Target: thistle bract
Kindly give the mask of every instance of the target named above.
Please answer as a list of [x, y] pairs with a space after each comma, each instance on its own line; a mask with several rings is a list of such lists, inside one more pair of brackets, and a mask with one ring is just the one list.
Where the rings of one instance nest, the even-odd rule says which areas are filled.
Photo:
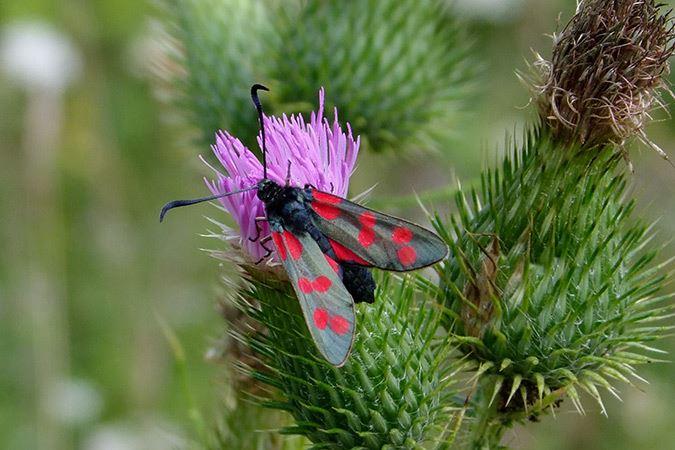
[[[337, 108], [332, 123], [324, 117], [324, 89], [319, 91], [319, 110], [312, 113], [308, 123], [300, 116], [264, 117], [267, 145], [268, 177], [279, 184], [289, 183], [299, 187], [309, 184], [320, 190], [343, 196], [347, 194], [349, 179], [354, 169], [359, 148], [360, 140], [352, 136], [351, 128], [347, 124], [347, 132], [343, 131], [338, 121]], [[217, 178], [205, 181], [213, 194], [221, 194], [253, 186], [263, 178], [263, 166], [253, 152], [244, 146], [240, 140], [223, 130], [216, 134], [216, 144], [211, 147], [225, 170], [224, 174], [215, 169]], [[221, 203], [234, 219], [239, 227], [239, 231], [230, 231], [228, 237], [236, 242], [253, 261], [257, 261], [267, 253], [257, 238], [269, 235], [269, 226], [265, 223], [259, 223], [260, 231], [258, 235], [255, 219], [265, 215], [263, 203], [256, 197], [256, 190], [219, 199]], [[257, 142], [262, 146], [261, 135]]]

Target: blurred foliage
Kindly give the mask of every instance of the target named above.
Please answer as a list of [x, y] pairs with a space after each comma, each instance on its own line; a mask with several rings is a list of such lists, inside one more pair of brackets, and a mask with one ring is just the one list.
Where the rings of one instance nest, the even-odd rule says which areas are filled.
[[272, 86], [272, 112], [308, 112], [321, 86], [326, 87], [329, 110], [336, 105], [358, 134], [375, 150], [417, 147], [437, 149], [448, 143], [448, 137], [457, 135], [461, 114], [477, 81], [476, 62], [469, 60], [470, 46], [466, 34], [442, 0], [359, 0], [347, 2], [315, 2], [259, 0], [164, 0], [160, 4], [168, 25], [166, 30], [173, 40], [169, 61], [160, 68], [161, 75], [177, 87], [173, 100], [174, 106], [191, 113], [191, 123], [202, 132], [202, 142], [210, 145], [215, 129], [227, 129], [253, 147], [257, 123], [254, 114], [247, 114], [250, 103], [247, 88], [255, 81]]
[[[100, 450], [104, 443], [147, 449], [181, 447], [165, 435], [189, 437], [188, 405], [173, 355], [155, 319], [156, 313], [165, 319], [184, 345], [191, 395], [208, 419], [222, 402], [214, 398], [215, 386], [225, 382], [222, 368], [203, 360], [204, 349], [220, 335], [221, 323], [212, 306], [218, 290], [218, 268], [198, 249], [205, 241], [195, 234], [206, 228], [195, 224], [194, 215], [178, 215], [160, 228], [157, 224], [157, 208], [169, 198], [204, 193], [196, 173], [205, 172], [195, 155], [208, 152], [204, 142], [195, 148], [178, 139], [188, 130], [168, 121], [152, 95], [148, 75], [158, 50], [151, 37], [146, 15], [157, 10], [132, 1], [29, 0], [0, 3], [0, 24], [3, 28], [16, 21], [37, 20], [50, 23], [70, 38], [84, 61], [81, 76], [61, 95], [60, 130], [52, 141], [56, 154], [51, 170], [48, 209], [30, 192], [46, 175], [28, 169], [27, 142], [38, 129], [25, 129], [31, 96], [20, 84], [0, 74], [0, 207], [3, 213], [0, 223], [0, 350], [4, 356], [0, 379], [0, 447], [13, 450], [31, 448]], [[446, 184], [453, 170], [465, 180], [475, 179], [483, 161], [494, 161], [493, 142], [500, 142], [505, 129], [521, 127], [528, 114], [519, 108], [529, 100], [513, 74], [530, 48], [549, 49], [548, 34], [560, 11], [568, 18], [576, 3], [571, 0], [512, 0], [510, 12], [501, 22], [492, 15], [471, 15], [468, 36], [475, 40], [474, 55], [488, 66], [488, 76], [481, 79], [480, 96], [471, 104], [477, 118], [463, 127], [455, 145], [445, 146], [439, 154], [418, 159], [364, 155], [353, 183], [355, 192], [381, 181], [375, 195], [380, 198]], [[623, 404], [608, 399], [609, 420], [590, 410], [584, 418], [564, 413], [573, 407], [564, 403], [556, 421], [549, 418], [523, 433], [506, 434], [509, 445], [519, 448], [574, 449], [662, 448], [675, 439], [671, 407], [675, 397], [673, 365], [656, 365], [643, 373], [651, 385], [622, 389]], [[675, 230], [673, 170], [652, 154], [634, 152], [635, 175], [627, 177], [640, 205], [633, 214], [651, 219], [663, 217], [658, 226], [661, 236], [671, 236]], [[60, 300], [46, 302], [59, 313], [40, 323], [39, 296], [51, 300], [53, 295], [35, 294], [32, 274], [46, 272], [52, 285], [59, 286]], [[671, 119], [649, 126], [648, 135], [671, 155], [675, 128]], [[84, 381], [91, 389], [53, 389], [64, 381]], [[74, 421], [66, 411], [83, 411], [98, 398], [101, 406]], [[251, 80], [242, 79], [246, 86], [232, 86], [231, 92], [244, 95]], [[58, 122], [54, 115], [43, 119], [44, 126]], [[414, 206], [405, 215], [422, 215]], [[257, 38], [249, 36], [248, 44], [259, 45]]]
[[163, 0], [160, 4], [167, 33], [173, 38], [169, 54], [170, 58], [160, 70], [169, 84], [166, 88], [177, 110], [190, 113], [190, 122], [201, 131], [201, 143], [211, 145], [216, 129], [226, 129], [235, 136], [243, 136], [247, 141], [256, 135], [258, 127], [256, 117], [251, 110], [251, 102], [248, 89], [254, 80], [265, 80], [269, 71], [270, 48], [273, 32], [269, 9], [263, 1], [255, 0]]

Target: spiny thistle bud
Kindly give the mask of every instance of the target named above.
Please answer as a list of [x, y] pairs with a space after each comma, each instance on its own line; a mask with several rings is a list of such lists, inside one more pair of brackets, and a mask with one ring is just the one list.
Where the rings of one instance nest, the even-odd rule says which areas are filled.
[[635, 136], [666, 157], [664, 153], [645, 136], [644, 127], [654, 105], [661, 105], [658, 89], [666, 87], [662, 78], [669, 73], [668, 59], [673, 53], [674, 28], [669, 13], [662, 14], [663, 5], [651, 0], [594, 0], [580, 2], [576, 14], [560, 34], [555, 35], [551, 62], [539, 57], [534, 66], [538, 69], [537, 81], [533, 81], [536, 99], [541, 115], [556, 138], [568, 143], [577, 143], [587, 147], [612, 143], [621, 145], [629, 138]]
[[174, 88], [172, 99], [176, 105], [192, 114], [191, 123], [202, 132], [202, 140], [209, 143], [213, 130], [225, 127], [242, 137], [253, 136], [257, 126], [243, 88], [254, 80], [280, 80], [270, 101], [274, 111], [298, 110], [298, 105], [311, 105], [317, 86], [324, 85], [335, 97], [332, 105], [339, 106], [358, 134], [362, 135], [374, 149], [415, 144], [436, 148], [456, 131], [464, 105], [472, 92], [471, 82], [477, 66], [468, 62], [469, 46], [460, 25], [451, 17], [445, 0], [393, 0], [334, 2], [317, 1], [213, 0], [158, 0], [163, 9], [169, 37], [167, 51], [172, 61], [162, 75]]
[[[659, 294], [665, 279], [660, 266], [653, 263], [655, 253], [644, 249], [652, 236], [650, 228], [631, 217], [634, 202], [625, 200], [626, 176], [620, 164], [621, 144], [633, 135], [645, 139], [643, 125], [667, 69], [667, 59], [673, 53], [671, 17], [651, 1], [618, 1], [596, 0], [581, 3], [577, 14], [557, 40], [552, 63], [545, 66], [547, 80], [541, 88], [539, 104], [544, 119], [541, 125], [528, 133], [521, 149], [511, 148], [500, 168], [484, 173], [480, 189], [456, 194], [458, 213], [448, 224], [437, 218], [436, 227], [451, 247], [451, 255], [441, 269], [441, 299], [449, 309], [446, 326], [454, 332], [468, 361], [474, 362], [478, 381], [471, 401], [477, 420], [470, 433], [477, 448], [497, 448], [502, 432], [516, 421], [534, 417], [568, 397], [581, 412], [580, 389], [596, 399], [604, 412], [599, 387], [618, 397], [614, 382], [639, 379], [635, 365], [655, 361], [648, 353], [658, 351], [649, 344], [663, 336], [668, 327], [659, 324], [672, 312], [668, 295]], [[594, 145], [598, 151], [587, 152]]]
[[333, 95], [333, 101], [354, 127], [356, 133], [362, 136], [375, 151], [387, 147], [399, 150], [413, 144], [435, 148], [457, 129], [459, 116], [470, 91], [470, 81], [475, 73], [474, 65], [467, 63], [469, 47], [459, 25], [452, 19], [444, 0], [355, 0], [351, 1], [310, 1], [295, 9], [286, 2], [279, 12], [277, 27], [281, 43], [277, 55], [273, 78], [285, 81], [279, 85], [281, 102], [296, 105], [298, 101], [308, 101], [313, 97], [315, 86], [324, 85]]
[[484, 175], [481, 191], [458, 195], [459, 218], [451, 222], [450, 230], [439, 220], [437, 228], [451, 244], [451, 255], [441, 271], [443, 294], [453, 313], [452, 327], [462, 345], [461, 349], [487, 374], [493, 374], [499, 382], [494, 393], [509, 389], [499, 407], [505, 413], [513, 400], [523, 410], [537, 410], [553, 404], [563, 391], [575, 397], [577, 387], [587, 390], [599, 400], [595, 384], [615, 392], [606, 378], [624, 380], [635, 375], [634, 364], [652, 360], [633, 351], [658, 337], [660, 328], [646, 325], [659, 319], [662, 312], [654, 305], [668, 298], [654, 296], [664, 280], [650, 263], [655, 254], [640, 252], [650, 237], [649, 229], [634, 222], [630, 215], [634, 205], [620, 203], [625, 191], [625, 180], [619, 175], [618, 158], [610, 152], [589, 154], [578, 148], [568, 148], [563, 153], [554, 139], [540, 130], [530, 134], [520, 153], [506, 159], [502, 168]]
[[260, 308], [249, 308], [249, 313], [268, 328], [267, 332], [248, 339], [249, 344], [265, 365], [265, 369], [248, 367], [249, 376], [275, 389], [277, 393], [263, 402], [267, 406], [289, 412], [295, 418], [295, 425], [285, 429], [282, 433], [305, 435], [319, 448], [419, 448], [429, 441], [440, 442], [445, 435], [443, 430], [453, 420], [451, 404], [453, 375], [460, 366], [449, 362], [450, 347], [439, 340], [437, 333], [439, 315], [434, 308], [424, 308], [416, 304], [411, 285], [394, 283], [391, 276], [380, 278], [381, 285], [373, 305], [360, 304], [356, 336], [351, 356], [345, 366], [336, 368], [317, 355], [301, 315], [297, 301], [287, 288], [275, 287], [257, 282], [241, 293], [241, 301], [248, 305], [259, 304]]
[[263, 79], [268, 40], [272, 31], [268, 10], [263, 1], [241, 0], [156, 0], [161, 10], [166, 33], [165, 45], [168, 58], [158, 72], [160, 79], [174, 88], [165, 90], [164, 95], [189, 121], [201, 134], [201, 143], [210, 144], [214, 131], [225, 127], [236, 135], [253, 137], [258, 127], [254, 115], [250, 113], [250, 101], [246, 89], [254, 79]]

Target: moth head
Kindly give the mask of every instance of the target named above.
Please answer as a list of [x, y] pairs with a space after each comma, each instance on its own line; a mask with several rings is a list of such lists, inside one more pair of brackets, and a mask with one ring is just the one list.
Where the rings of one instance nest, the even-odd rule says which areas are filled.
[[260, 200], [265, 203], [268, 203], [274, 199], [278, 194], [281, 188], [278, 184], [271, 180], [266, 178], [264, 178], [257, 183], [257, 195]]

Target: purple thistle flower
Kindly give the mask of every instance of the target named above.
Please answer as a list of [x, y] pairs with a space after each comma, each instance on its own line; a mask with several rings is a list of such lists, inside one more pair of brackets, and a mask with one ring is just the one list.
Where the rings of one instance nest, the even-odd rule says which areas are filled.
[[[339, 124], [336, 108], [332, 124], [324, 116], [324, 89], [319, 90], [319, 110], [311, 114], [310, 122], [306, 123], [302, 116], [264, 117], [267, 145], [268, 177], [279, 184], [285, 184], [290, 162], [290, 185], [299, 187], [310, 184], [320, 190], [333, 193], [343, 197], [347, 195], [349, 179], [354, 169], [361, 138], [354, 139], [349, 123], [345, 134]], [[225, 131], [220, 130], [216, 135], [216, 144], [211, 148], [226, 171], [226, 175], [215, 169], [217, 180], [204, 180], [213, 194], [221, 194], [253, 186], [263, 178], [263, 168], [257, 157], [236, 138]], [[259, 243], [250, 241], [257, 236], [255, 218], [265, 216], [264, 204], [256, 196], [255, 190], [222, 198], [218, 200], [239, 225], [239, 232], [232, 230], [225, 236], [230, 240], [238, 240], [239, 247], [255, 262], [267, 253]], [[266, 237], [270, 232], [268, 224], [263, 222], [260, 226], [261, 230], [260, 237]], [[258, 135], [258, 145], [262, 147], [261, 134]]]

